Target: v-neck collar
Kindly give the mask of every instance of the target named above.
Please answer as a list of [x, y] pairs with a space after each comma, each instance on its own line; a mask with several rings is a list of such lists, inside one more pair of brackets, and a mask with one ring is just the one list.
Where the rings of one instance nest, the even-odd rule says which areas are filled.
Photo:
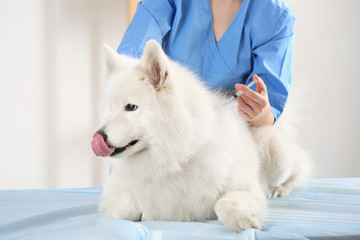
[[213, 17], [211, 5], [211, 0], [208, 0], [209, 10], [210, 17], [211, 23], [211, 36], [212, 34], [213, 42], [217, 45], [219, 45], [224, 37], [226, 37], [227, 33], [231, 30], [238, 20], [238, 19], [242, 14], [242, 13], [246, 7], [244, 5], [245, 3], [246, 5], [248, 0], [243, 0], [243, 1], [235, 16], [225, 31], [222, 35], [220, 39], [217, 42], [216, 40], [213, 27]]

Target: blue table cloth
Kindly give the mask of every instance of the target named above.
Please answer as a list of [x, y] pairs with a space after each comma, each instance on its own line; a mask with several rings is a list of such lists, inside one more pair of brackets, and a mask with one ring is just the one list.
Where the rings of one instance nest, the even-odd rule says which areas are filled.
[[295, 188], [290, 195], [282, 198], [269, 200], [269, 208], [262, 230], [251, 229], [238, 233], [226, 228], [219, 221], [197, 222], [133, 222], [121, 220], [102, 218], [97, 212], [97, 206], [102, 188], [78, 189], [46, 190], [6, 190], [0, 191], [0, 239], [117, 239], [172, 240], [185, 239], [189, 240], [198, 239], [210, 240], [261, 239], [360, 239], [360, 178], [350, 179], [313, 179]]

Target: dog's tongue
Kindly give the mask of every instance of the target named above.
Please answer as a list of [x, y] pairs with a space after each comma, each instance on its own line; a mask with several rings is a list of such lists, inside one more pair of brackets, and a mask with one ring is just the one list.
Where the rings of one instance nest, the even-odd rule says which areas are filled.
[[106, 157], [111, 155], [115, 150], [115, 148], [113, 147], [109, 148], [105, 142], [103, 137], [101, 134], [97, 133], [95, 134], [94, 134], [92, 143], [91, 144], [93, 150], [96, 155], [97, 156]]

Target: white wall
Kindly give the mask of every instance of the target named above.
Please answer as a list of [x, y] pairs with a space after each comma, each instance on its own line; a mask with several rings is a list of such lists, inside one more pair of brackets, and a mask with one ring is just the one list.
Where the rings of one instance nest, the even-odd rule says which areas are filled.
[[21, 187], [36, 186], [43, 187], [45, 180], [44, 169], [45, 161], [43, 152], [45, 144], [45, 129], [40, 126], [45, 126], [44, 97], [44, 80], [43, 76], [44, 54], [44, 49], [42, 46], [44, 42], [42, 24], [42, 1], [0, 1], [0, 79], [1, 83], [0, 92], [0, 124], [1, 128], [0, 153], [0, 188], [15, 187]]
[[108, 162], [94, 157], [90, 145], [91, 137], [97, 126], [97, 106], [100, 81], [103, 74], [103, 66], [102, 43], [105, 42], [116, 49], [126, 28], [126, 1], [108, 0], [103, 1], [71, 0], [20, 0], [4, 1], [0, 0], [0, 104], [1, 108], [0, 169], [0, 189], [9, 188], [29, 188], [84, 187], [101, 185], [108, 172]]
[[315, 158], [315, 177], [360, 177], [360, 91], [360, 76], [358, 72], [360, 65], [360, 11], [360, 1], [354, 0], [337, 1], [333, 0], [318, 0], [314, 1], [306, 0], [287, 0], [288, 5], [292, 8], [296, 16], [295, 29], [293, 71], [294, 81], [297, 86], [304, 84], [311, 88], [307, 101], [308, 105], [308, 117], [311, 118], [308, 124], [310, 134], [305, 132], [302, 137]]
[[[98, 100], [100, 78], [104, 74], [101, 42], [105, 42], [116, 49], [126, 27], [126, 1], [112, 0], [93, 1], [85, 0], [14, 0], [10, 1], [0, 0], [0, 129], [0, 189], [13, 188], [66, 188], [97, 186], [101, 184], [108, 171], [108, 162], [94, 157], [90, 147], [91, 137], [97, 126], [97, 116], [96, 107]], [[300, 0], [287, 0], [296, 15], [293, 74], [295, 85], [307, 85], [313, 89], [305, 100], [308, 104], [309, 131], [303, 133], [301, 137], [314, 156], [316, 165], [314, 177], [360, 177], [360, 145], [357, 137], [360, 133], [360, 93], [360, 81], [357, 71], [359, 67], [360, 44], [360, 0], [345, 0], [341, 2], [333, 0]]]

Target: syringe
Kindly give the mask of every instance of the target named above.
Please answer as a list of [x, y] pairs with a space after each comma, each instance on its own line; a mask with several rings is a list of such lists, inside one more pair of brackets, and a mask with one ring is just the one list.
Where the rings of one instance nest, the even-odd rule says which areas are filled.
[[[240, 90], [238, 91], [232, 95], [234, 97], [223, 104], [225, 106], [227, 105], [238, 98], [238, 97], [242, 95], [244, 93]], [[247, 85], [245, 85], [249, 88], [255, 84], [255, 81], [253, 80]]]

